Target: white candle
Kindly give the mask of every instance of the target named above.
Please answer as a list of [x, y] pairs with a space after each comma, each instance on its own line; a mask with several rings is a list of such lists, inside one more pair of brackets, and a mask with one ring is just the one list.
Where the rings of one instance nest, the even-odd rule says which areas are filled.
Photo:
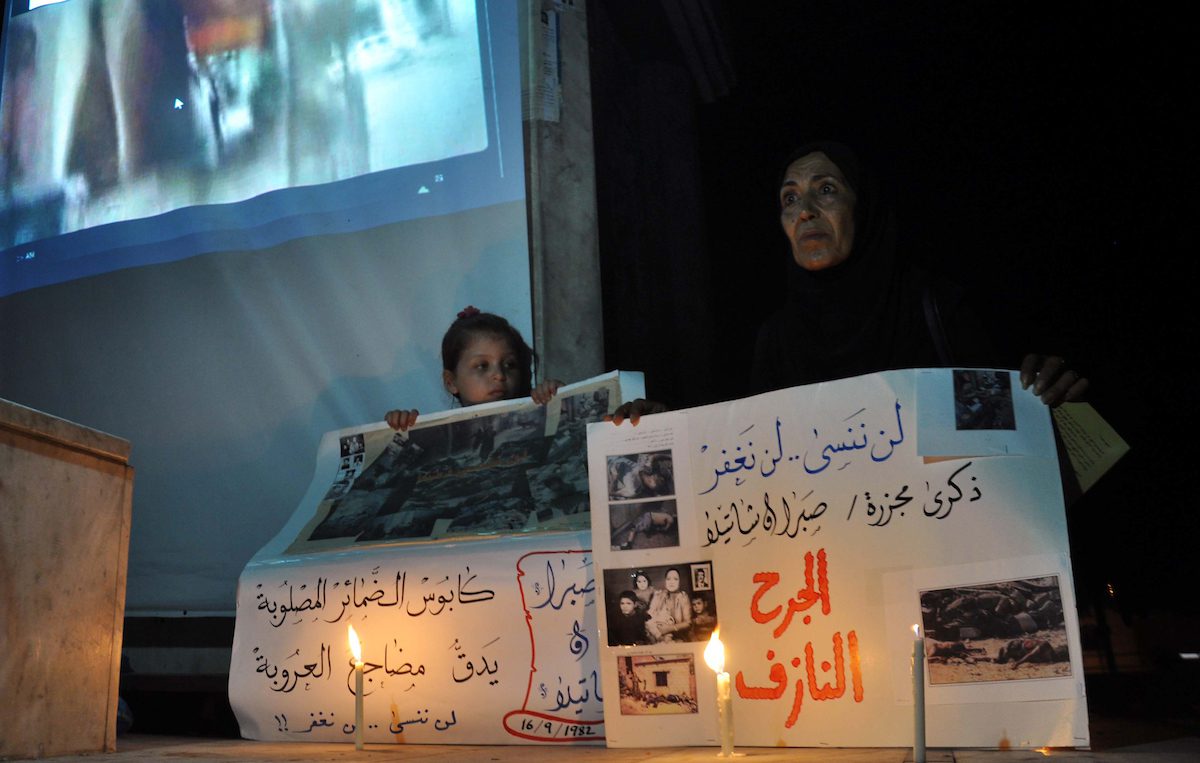
[[717, 703], [721, 749], [720, 757], [732, 757], [734, 753], [734, 736], [730, 681], [730, 674], [724, 670], [725, 653], [723, 645], [719, 639], [719, 629], [714, 632], [704, 653], [705, 662], [716, 673]]
[[360, 642], [352, 624], [348, 628], [348, 639], [355, 662], [355, 749], [361, 751], [364, 747], [363, 725], [364, 721], [363, 692], [363, 684], [364, 664], [362, 660]]
[[722, 671], [717, 673], [717, 695], [721, 748], [720, 757], [729, 757], [733, 756], [733, 726], [730, 684], [730, 676], [728, 672]]
[[926, 758], [925, 739], [924, 665], [924, 647], [919, 625], [913, 624], [914, 638], [912, 656], [912, 668], [914, 719], [914, 732], [913, 755], [914, 763], [925, 763]]

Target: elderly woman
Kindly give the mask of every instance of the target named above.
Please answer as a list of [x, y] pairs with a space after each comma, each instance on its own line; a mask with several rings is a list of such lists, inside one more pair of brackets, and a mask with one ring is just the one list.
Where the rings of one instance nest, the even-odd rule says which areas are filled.
[[[787, 303], [760, 328], [751, 373], [752, 391], [759, 392], [897, 368], [997, 365], [989, 341], [956, 287], [900, 263], [897, 254], [895, 221], [876, 184], [849, 148], [835, 142], [812, 143], [794, 152], [786, 164], [779, 187], [780, 221], [792, 251]], [[1065, 367], [1062, 358], [1027, 355], [1021, 367], [1021, 382], [1050, 406], [1081, 398], [1088, 382]]]
[[[1005, 360], [997, 358], [985, 331], [973, 315], [959, 288], [899, 261], [895, 219], [876, 182], [848, 147], [834, 142], [816, 142], [801, 147], [786, 161], [779, 186], [780, 221], [791, 248], [787, 301], [759, 330], [750, 377], [751, 392], [756, 393], [893, 369], [962, 366], [990, 367], [1007, 365]], [[1089, 382], [1067, 367], [1061, 357], [1030, 354], [1022, 361], [1020, 381], [1050, 406], [1083, 398]], [[639, 399], [624, 404], [608, 419], [617, 424], [666, 409], [661, 403]]]

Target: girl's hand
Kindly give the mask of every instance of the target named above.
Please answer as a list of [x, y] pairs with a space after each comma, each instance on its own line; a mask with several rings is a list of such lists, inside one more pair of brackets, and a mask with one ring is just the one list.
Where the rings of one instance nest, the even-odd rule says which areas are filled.
[[394, 429], [400, 431], [405, 431], [415, 425], [419, 411], [415, 409], [407, 410], [400, 409], [388, 411], [385, 417], [386, 423]]
[[1023, 389], [1027, 389], [1032, 385], [1034, 394], [1040, 397], [1045, 404], [1055, 408], [1063, 402], [1074, 402], [1083, 399], [1089, 385], [1088, 380], [1067, 367], [1066, 361], [1061, 357], [1030, 354], [1023, 359], [1020, 372], [1020, 379]]
[[548, 403], [556, 394], [559, 388], [563, 386], [563, 382], [555, 379], [545, 379], [536, 386], [532, 391], [531, 396], [534, 402], [541, 405]]

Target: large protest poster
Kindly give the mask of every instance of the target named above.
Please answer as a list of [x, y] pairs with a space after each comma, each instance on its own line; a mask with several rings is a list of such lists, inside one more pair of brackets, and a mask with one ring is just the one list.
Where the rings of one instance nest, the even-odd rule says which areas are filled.
[[926, 654], [922, 673], [929, 746], [1086, 746], [1089, 735], [1064, 509], [1049, 412], [1009, 371], [943, 369], [894, 371], [787, 390], [643, 419], [639, 427], [588, 427], [594, 553], [598, 586], [602, 684], [609, 746], [717, 744], [716, 681], [701, 654], [718, 626], [730, 671], [737, 743], [762, 746], [907, 746], [913, 743], [914, 685], [910, 667], [915, 648]]
[[587, 423], [599, 421], [624, 400], [643, 395], [641, 375], [617, 372], [563, 388], [546, 407], [523, 401], [500, 402], [425, 416], [406, 434], [379, 424], [327, 433], [319, 446], [314, 482], [287, 525], [251, 561], [240, 576], [229, 695], [244, 737], [265, 740], [350, 741], [354, 733], [354, 665], [348, 643], [348, 626], [352, 624], [362, 640], [364, 668], [364, 735], [367, 742], [418, 743], [596, 743], [603, 739], [602, 695], [597, 664], [595, 582], [590, 547], [585, 440]]

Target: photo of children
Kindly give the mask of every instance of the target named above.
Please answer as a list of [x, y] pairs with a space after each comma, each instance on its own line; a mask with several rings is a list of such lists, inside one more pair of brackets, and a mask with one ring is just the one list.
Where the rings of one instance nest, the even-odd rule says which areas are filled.
[[[604, 570], [604, 578], [609, 646], [627, 646], [707, 640], [718, 623], [715, 592], [712, 588], [712, 562], [699, 562], [688, 564], [629, 569]], [[710, 587], [702, 591], [687, 588], [700, 572], [703, 579], [710, 581]]]
[[1071, 676], [1071, 666], [1058, 575], [958, 586], [921, 592], [920, 597], [930, 684], [950, 684], [1047, 678]]

